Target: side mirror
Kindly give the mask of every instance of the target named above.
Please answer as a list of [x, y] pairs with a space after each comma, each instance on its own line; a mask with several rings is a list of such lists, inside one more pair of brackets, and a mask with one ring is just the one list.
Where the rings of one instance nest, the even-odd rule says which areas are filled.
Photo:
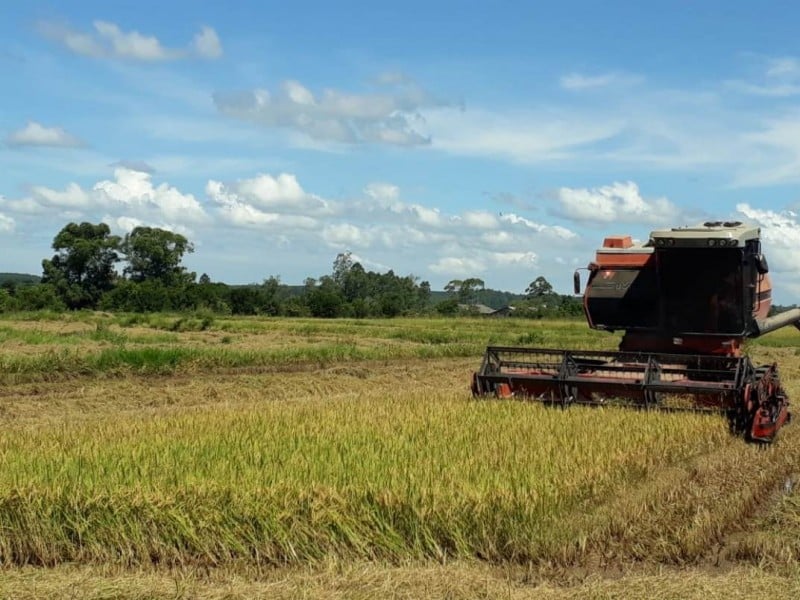
[[580, 295], [581, 293], [581, 282], [580, 275], [579, 271], [575, 270], [573, 278], [574, 291], [575, 295]]
[[757, 254], [755, 257], [755, 263], [757, 271], [761, 275], [766, 275], [769, 271], [768, 263], [766, 257], [762, 254]]

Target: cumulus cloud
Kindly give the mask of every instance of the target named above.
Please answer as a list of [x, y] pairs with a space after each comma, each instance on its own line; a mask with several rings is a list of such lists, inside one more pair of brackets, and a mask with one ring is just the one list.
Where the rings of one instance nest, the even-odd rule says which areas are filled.
[[[0, 197], [0, 232], [14, 226], [13, 216], [40, 229], [44, 221], [89, 220], [101, 219], [115, 230], [126, 232], [142, 224], [180, 232], [199, 244], [207, 234], [239, 261], [252, 261], [252, 268], [263, 268], [263, 254], [242, 251], [256, 244], [282, 249], [280, 255], [268, 253], [274, 263], [268, 268], [281, 270], [301, 257], [314, 257], [314, 264], [327, 263], [336, 252], [357, 251], [361, 263], [374, 269], [386, 264], [400, 273], [413, 273], [422, 277], [448, 279], [491, 273], [493, 277], [527, 278], [541, 273], [541, 256], [557, 252], [561, 256], [573, 251], [577, 234], [563, 227], [540, 223], [512, 213], [501, 214], [475, 208], [450, 212], [424, 202], [406, 200], [397, 185], [386, 182], [368, 184], [359, 197], [331, 200], [310, 192], [293, 173], [259, 174], [230, 182], [208, 179], [202, 203], [192, 195], [167, 183], [156, 183], [151, 173], [118, 165], [113, 176], [87, 187], [73, 182], [60, 187], [33, 186], [28, 196], [14, 201]], [[306, 268], [284, 274], [297, 279], [310, 273]]]
[[[16, 224], [15, 220], [1, 212], [0, 213], [0, 233], [8, 233], [14, 231]], [[6, 199], [0, 195], [0, 206], [6, 206]]]
[[60, 127], [47, 127], [35, 121], [29, 121], [24, 127], [9, 134], [6, 141], [8, 145], [17, 147], [26, 146], [72, 147], [79, 147], [84, 144], [79, 139]]
[[[762, 239], [773, 271], [794, 273], [795, 279], [800, 279], [800, 219], [795, 211], [778, 211], [755, 208], [746, 203], [736, 205], [736, 210], [748, 220], [762, 226]], [[796, 285], [799, 281], [794, 281]]]
[[482, 273], [486, 270], [487, 266], [485, 262], [481, 260], [472, 258], [448, 256], [441, 258], [435, 262], [428, 265], [429, 270], [434, 273], [448, 277], [455, 277], [468, 276]]
[[575, 221], [587, 223], [636, 223], [654, 225], [677, 222], [681, 216], [681, 210], [666, 198], [645, 199], [641, 194], [637, 184], [629, 181], [596, 188], [569, 188], [563, 187], [557, 190], [556, 196], [557, 206], [555, 211], [558, 216]]
[[364, 191], [367, 196], [376, 200], [393, 202], [399, 200], [399, 190], [398, 186], [392, 184], [379, 182], [374, 182], [367, 185]]
[[185, 194], [166, 183], [154, 186], [150, 174], [119, 167], [114, 170], [114, 179], [98, 181], [91, 189], [86, 189], [75, 183], [70, 183], [62, 190], [52, 189], [45, 186], [32, 186], [30, 197], [7, 203], [11, 207], [27, 213], [51, 213], [55, 211], [70, 216], [88, 215], [99, 210], [108, 211], [107, 220], [123, 218], [123, 222], [157, 223], [172, 230], [187, 230], [186, 226], [208, 222], [208, 215], [192, 194]]
[[327, 244], [333, 247], [369, 247], [372, 243], [375, 237], [374, 232], [365, 229], [349, 223], [339, 223], [325, 226], [322, 232], [322, 237]]
[[222, 45], [214, 29], [204, 25], [187, 48], [171, 48], [164, 46], [158, 38], [152, 35], [143, 34], [135, 30], [124, 31], [115, 23], [96, 19], [92, 24], [94, 31], [86, 32], [77, 31], [65, 25], [49, 22], [39, 22], [39, 30], [45, 36], [59, 43], [75, 54], [96, 58], [109, 58], [149, 62], [156, 62], [180, 59], [195, 56], [208, 59], [217, 58], [222, 55]]
[[377, 93], [358, 94], [326, 89], [316, 94], [298, 81], [290, 80], [284, 82], [277, 91], [258, 89], [241, 93], [215, 94], [214, 101], [219, 111], [228, 116], [302, 134], [313, 140], [346, 144], [372, 143], [402, 146], [429, 145], [430, 139], [423, 131], [424, 121], [419, 112], [423, 108], [442, 104], [413, 84], [403, 83]]
[[467, 211], [460, 217], [465, 226], [477, 229], [496, 229], [499, 225], [498, 219], [494, 214], [484, 211]]
[[1, 213], [0, 214], [0, 232], [12, 232], [15, 228], [15, 220], [12, 218]]
[[219, 181], [209, 180], [206, 186], [206, 194], [216, 203], [223, 218], [231, 224], [257, 228], [262, 226], [281, 227], [296, 227], [302, 229], [311, 229], [318, 228], [318, 218], [330, 214], [333, 210], [332, 203], [316, 195], [307, 193], [292, 174], [283, 173], [276, 176], [260, 174], [253, 178], [243, 179], [227, 185]]
[[540, 254], [555, 248], [567, 251], [573, 247], [578, 234], [564, 227], [539, 223], [513, 213], [497, 214], [484, 210], [467, 210], [450, 214], [435, 206], [405, 200], [398, 186], [388, 182], [374, 182], [366, 185], [360, 198], [334, 200], [323, 198], [304, 189], [297, 177], [287, 173], [261, 175], [228, 183], [209, 179], [205, 192], [216, 208], [215, 214], [230, 227], [251, 229], [269, 236], [280, 236], [286, 245], [299, 251], [314, 248], [337, 252], [357, 250], [365, 264], [390, 264], [397, 270], [405, 259], [417, 274], [440, 275], [447, 279], [487, 272], [525, 273], [538, 267]]

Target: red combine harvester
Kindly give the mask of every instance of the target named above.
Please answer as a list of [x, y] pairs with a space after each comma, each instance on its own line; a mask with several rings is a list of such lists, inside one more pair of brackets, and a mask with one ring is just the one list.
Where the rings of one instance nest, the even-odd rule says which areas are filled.
[[[618, 351], [587, 351], [488, 346], [480, 370], [473, 375], [472, 390], [475, 395], [493, 394], [501, 398], [520, 397], [563, 406], [574, 404], [607, 405], [622, 404], [644, 408], [721, 412], [727, 414], [732, 430], [752, 441], [771, 442], [781, 426], [790, 419], [787, 399], [775, 364], [756, 367], [742, 351], [743, 342], [791, 324], [800, 329], [800, 308], [769, 317], [771, 290], [767, 261], [761, 253], [760, 228], [738, 222], [707, 222], [700, 226], [652, 231], [648, 242], [635, 246], [629, 236], [608, 237], [588, 268], [588, 281], [582, 298], [589, 328], [624, 332]], [[580, 272], [575, 272], [575, 293], [580, 295]]]

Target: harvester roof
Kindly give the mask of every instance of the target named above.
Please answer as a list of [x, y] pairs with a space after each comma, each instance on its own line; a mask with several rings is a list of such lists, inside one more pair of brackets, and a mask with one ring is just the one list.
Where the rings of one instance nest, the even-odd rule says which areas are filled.
[[709, 221], [700, 225], [651, 231], [650, 239], [655, 246], [698, 246], [743, 247], [748, 240], [760, 239], [760, 230], [757, 226], [736, 221]]

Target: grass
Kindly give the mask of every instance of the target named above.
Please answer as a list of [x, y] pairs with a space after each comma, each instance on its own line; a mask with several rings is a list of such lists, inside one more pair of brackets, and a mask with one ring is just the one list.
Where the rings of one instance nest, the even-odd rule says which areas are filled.
[[562, 347], [613, 347], [617, 338], [596, 332], [588, 333], [583, 323], [571, 321], [544, 323], [519, 320], [456, 319], [340, 320], [226, 318], [191, 317], [163, 315], [130, 315], [114, 316], [90, 313], [67, 316], [64, 321], [8, 320], [0, 330], [0, 383], [17, 383], [69, 379], [78, 376], [105, 376], [187, 374], [216, 370], [296, 367], [303, 364], [330, 364], [342, 362], [451, 357], [480, 356], [487, 344], [510, 345], [522, 343]]

